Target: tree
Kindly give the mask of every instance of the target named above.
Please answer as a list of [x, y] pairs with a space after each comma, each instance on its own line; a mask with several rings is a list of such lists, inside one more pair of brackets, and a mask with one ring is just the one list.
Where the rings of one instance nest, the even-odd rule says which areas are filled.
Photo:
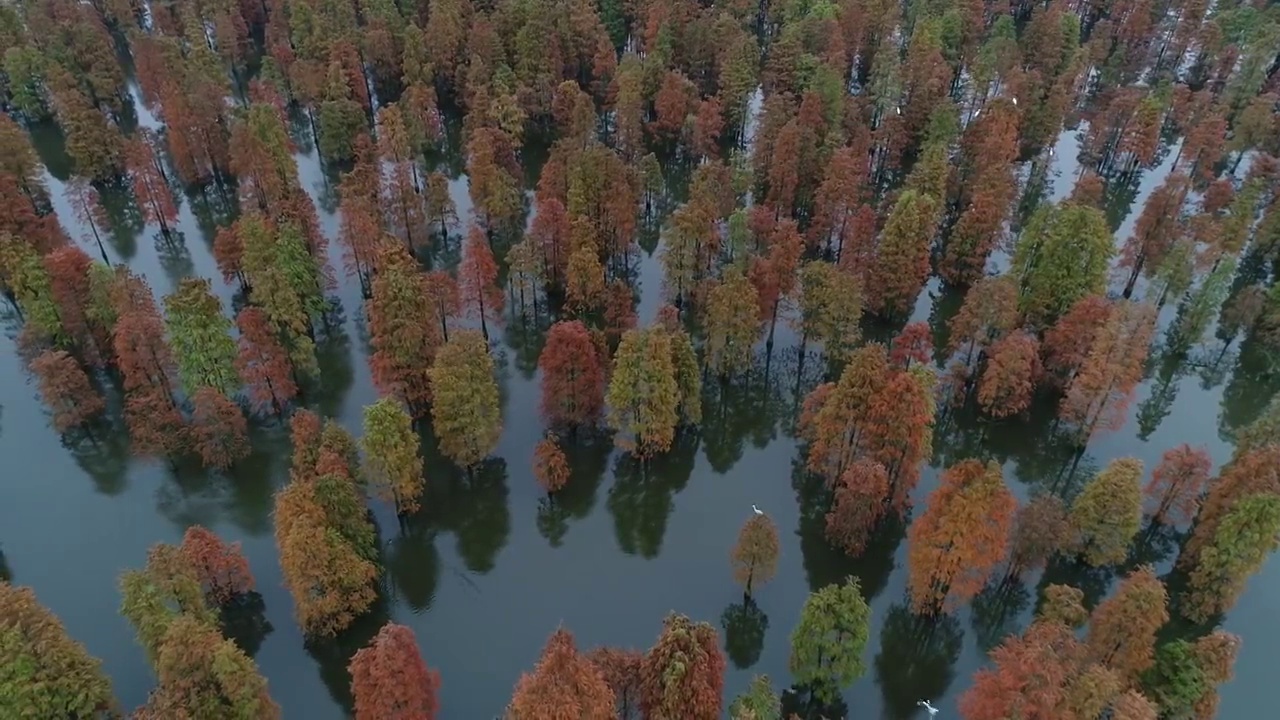
[[909, 312], [927, 277], [929, 270], [929, 255], [936, 224], [938, 201], [932, 196], [911, 189], [901, 193], [888, 217], [867, 283], [867, 300], [869, 308], [879, 314], [889, 316], [903, 315]]
[[716, 631], [708, 623], [695, 623], [685, 616], [672, 613], [664, 619], [662, 631], [655, 644], [644, 657], [639, 668], [640, 697], [639, 704], [641, 715], [652, 720], [717, 720], [721, 717], [725, 660], [720, 650]]
[[475, 331], [465, 330], [455, 334], [439, 351], [429, 373], [435, 398], [432, 407], [434, 426], [443, 453], [460, 466], [469, 468], [487, 457], [496, 446], [501, 430], [501, 416], [498, 388], [494, 379], [493, 362], [484, 339]]
[[862, 314], [862, 293], [856, 277], [832, 264], [820, 261], [812, 261], [802, 265], [799, 273], [802, 344], [812, 337], [822, 343], [829, 358], [840, 360], [847, 358], [859, 341], [858, 323]]
[[193, 525], [186, 530], [180, 547], [183, 557], [191, 567], [204, 590], [206, 599], [211, 605], [224, 606], [237, 597], [253, 590], [254, 582], [247, 559], [242, 555], [240, 542], [227, 544], [213, 532], [199, 525]]
[[755, 343], [759, 333], [759, 325], [756, 313], [758, 299], [756, 289], [738, 268], [729, 268], [719, 283], [714, 284], [707, 294], [703, 324], [706, 335], [705, 357], [708, 368], [722, 377], [742, 372], [750, 368]]
[[1128, 545], [1141, 525], [1141, 478], [1143, 470], [1141, 461], [1133, 458], [1121, 458], [1113, 461], [1085, 486], [1071, 505], [1070, 520], [1077, 534], [1077, 549], [1092, 567], [1121, 563], [1126, 557]]
[[604, 403], [604, 373], [589, 330], [579, 321], [559, 321], [548, 330], [545, 344], [538, 358], [538, 366], [541, 373], [541, 411], [548, 424], [554, 427], [564, 425], [572, 428], [594, 425], [600, 418]]
[[567, 484], [570, 473], [570, 469], [564, 453], [553, 438], [545, 438], [537, 443], [534, 452], [533, 470], [535, 478], [542, 489], [548, 493], [556, 493]]
[[1169, 174], [1163, 183], [1149, 196], [1135, 225], [1133, 233], [1126, 241], [1122, 249], [1118, 266], [1129, 270], [1123, 293], [1124, 298], [1130, 297], [1138, 279], [1144, 269], [1159, 268], [1181, 234], [1182, 205], [1190, 189], [1190, 182], [1185, 174], [1175, 172]]
[[767, 514], [753, 513], [742, 527], [731, 555], [735, 580], [744, 587], [746, 594], [750, 596], [754, 583], [765, 584], [775, 575], [779, 553], [779, 543], [776, 525]]
[[100, 661], [90, 656], [82, 644], [72, 638], [55, 615], [40, 605], [32, 589], [0, 582], [0, 689], [0, 715], [13, 718], [38, 717], [92, 718], [113, 716], [116, 709], [109, 680], [102, 670]]
[[30, 362], [30, 369], [35, 374], [42, 399], [52, 412], [53, 427], [61, 434], [82, 426], [102, 414], [105, 409], [105, 402], [81, 367], [67, 352], [60, 350], [46, 350]]
[[1037, 210], [1026, 224], [1018, 241], [1013, 261], [1013, 271], [1020, 289], [1019, 308], [1032, 326], [1043, 327], [1053, 322], [1082, 297], [1103, 291], [1110, 260], [1114, 252], [1112, 238], [1101, 209], [1069, 203], [1064, 205], [1046, 205]]
[[412, 419], [399, 402], [385, 397], [365, 407], [363, 414], [363, 433], [359, 442], [363, 455], [361, 475], [379, 497], [394, 503], [397, 514], [403, 515], [417, 511], [424, 484], [417, 436], [413, 429]]
[[108, 220], [105, 212], [101, 205], [98, 193], [84, 178], [77, 177], [71, 179], [66, 185], [64, 193], [67, 199], [71, 203], [75, 219], [83, 226], [88, 227], [93, 240], [99, 249], [104, 263], [110, 263], [100, 235], [108, 229]]
[[607, 419], [610, 427], [622, 434], [616, 440], [620, 446], [642, 458], [666, 451], [674, 440], [676, 427], [683, 420], [694, 423], [700, 421], [700, 384], [696, 363], [686, 334], [679, 331], [673, 334], [660, 325], [648, 328], [627, 331], [623, 336], [615, 355], [613, 372], [606, 398], [610, 412]]
[[1120, 585], [1116, 593], [1094, 609], [1088, 627], [1086, 646], [1093, 659], [1117, 672], [1130, 684], [1136, 684], [1142, 674], [1152, 665], [1157, 633], [1168, 620], [1167, 595], [1164, 585], [1150, 566], [1143, 566], [1129, 574]]
[[857, 579], [851, 576], [842, 584], [833, 584], [810, 594], [801, 611], [800, 619], [791, 636], [791, 649], [789, 668], [795, 682], [811, 689], [815, 696], [825, 701], [835, 700], [841, 691], [865, 672], [864, 652], [869, 632], [870, 610], [863, 596]]
[[752, 678], [747, 690], [734, 699], [729, 711], [731, 720], [782, 720], [780, 700], [772, 688], [768, 676], [758, 675]]
[[993, 571], [1004, 559], [1017, 502], [1005, 484], [999, 464], [992, 462], [985, 465], [976, 460], [964, 460], [943, 472], [940, 487], [931, 495], [926, 512], [908, 529], [909, 590], [913, 606], [917, 612], [934, 612], [943, 607], [948, 609], [975, 596], [982, 588]]
[[[294, 598], [295, 614], [302, 629], [309, 636], [325, 637], [334, 635], [347, 627], [374, 603], [376, 594], [373, 584], [378, 575], [378, 568], [329, 518], [317, 488], [319, 480], [295, 478], [276, 494], [274, 515], [276, 539], [284, 582]], [[330, 476], [329, 484], [350, 483], [346, 480]], [[367, 520], [361, 515], [358, 521], [367, 525]]]
[[224, 394], [213, 387], [204, 386], [197, 390], [191, 398], [193, 410], [189, 430], [195, 450], [207, 467], [223, 470], [248, 456], [251, 449], [249, 445], [246, 420], [239, 406]]
[[477, 217], [486, 230], [490, 232], [513, 226], [523, 213], [523, 195], [520, 189], [519, 176], [519, 164], [515, 154], [516, 142], [503, 130], [491, 127], [481, 127], [472, 132], [467, 147], [467, 171], [470, 194]]
[[486, 318], [492, 316], [496, 318], [502, 311], [505, 296], [497, 283], [497, 268], [489, 242], [484, 233], [479, 227], [473, 226], [468, 235], [462, 263], [459, 269], [459, 288], [463, 303], [472, 306], [480, 321], [483, 336], [486, 342], [489, 338]]
[[1154, 505], [1152, 516], [1156, 521], [1171, 525], [1190, 522], [1195, 516], [1200, 506], [1200, 497], [1206, 491], [1212, 462], [1205, 448], [1194, 448], [1184, 443], [1165, 452], [1143, 491], [1145, 501]]
[[622, 719], [634, 718], [634, 712], [638, 705], [640, 692], [640, 667], [644, 659], [644, 653], [636, 650], [607, 647], [595, 648], [587, 654], [587, 659], [599, 670], [615, 696], [617, 716]]
[[598, 668], [577, 652], [572, 635], [561, 627], [550, 637], [533, 672], [522, 674], [517, 683], [505, 716], [511, 720], [557, 720], [567, 713], [583, 720], [610, 720], [615, 717], [615, 696]]
[[360, 103], [353, 99], [354, 89], [349, 83], [341, 63], [336, 60], [329, 63], [323, 100], [319, 104], [317, 120], [319, 133], [318, 147], [322, 156], [331, 160], [342, 161], [351, 158], [356, 137], [366, 129], [366, 117]]
[[159, 718], [172, 717], [249, 717], [276, 720], [280, 717], [280, 709], [269, 696], [266, 682], [251, 659], [230, 640], [223, 637], [216, 628], [192, 616], [180, 615], [170, 624], [160, 644], [155, 661], [157, 687], [153, 690], [143, 711], [143, 717]]
[[406, 404], [413, 417], [420, 417], [426, 414], [432, 395], [429, 368], [442, 342], [443, 322], [438, 303], [433, 302], [429, 279], [420, 272], [416, 262], [402, 246], [394, 243], [385, 243], [378, 254], [378, 271], [374, 278], [367, 309], [373, 354], [369, 357], [375, 383], [382, 392], [395, 396]]
[[1022, 635], [1009, 637], [991, 653], [991, 666], [978, 671], [971, 686], [959, 700], [960, 712], [964, 720], [1001, 720], [1012, 717], [1043, 720], [1063, 717], [1063, 710], [1066, 706], [1068, 685], [1076, 676], [1081, 650], [1073, 629], [1059, 622], [1041, 618], [1034, 622]]
[[438, 672], [428, 667], [422, 657], [412, 630], [405, 626], [387, 622], [368, 645], [352, 655], [348, 670], [352, 678], [351, 685], [356, 720], [434, 720], [439, 708], [438, 695], [441, 683]]
[[298, 395], [299, 390], [294, 378], [294, 368], [286, 350], [282, 345], [265, 312], [258, 307], [245, 307], [237, 316], [236, 323], [239, 330], [239, 346], [236, 362], [236, 368], [247, 391], [250, 404], [255, 412], [282, 415], [290, 402]]
[[145, 223], [158, 225], [165, 239], [171, 238], [170, 226], [178, 221], [178, 212], [158, 158], [154, 149], [152, 136], [141, 134], [126, 142], [125, 149], [126, 173]]
[[1010, 541], [1010, 552], [1008, 564], [1008, 575], [1017, 576], [1043, 568], [1055, 554], [1070, 546], [1073, 539], [1073, 530], [1064, 504], [1059, 498], [1047, 494], [1034, 497], [1030, 502], [1020, 506], [1015, 516]]
[[1243, 591], [1246, 580], [1261, 568], [1266, 559], [1280, 544], [1280, 496], [1272, 494], [1259, 494], [1241, 500], [1223, 517], [1209, 543], [1200, 550], [1189, 578], [1190, 589], [1182, 602], [1182, 614], [1196, 622], [1203, 622], [1231, 608]]
[[244, 242], [243, 270], [253, 289], [253, 303], [262, 308], [281, 333], [282, 340], [297, 371], [306, 375], [318, 373], [313, 336], [313, 318], [323, 313], [327, 306], [323, 296], [322, 261], [312, 256], [302, 230], [291, 221], [274, 224], [255, 214], [247, 214], [238, 219], [238, 231]]
[[145, 569], [127, 571], [121, 575], [119, 584], [122, 596], [121, 614], [134, 626], [139, 641], [153, 665], [157, 664], [169, 630], [177, 619], [186, 617], [211, 628], [216, 628], [217, 618], [214, 609], [207, 604], [205, 594], [195, 570], [178, 547], [162, 543], [154, 545], [148, 552]]
[[1002, 337], [1016, 329], [1020, 321], [1017, 305], [1017, 288], [1012, 277], [1006, 276], [982, 278], [970, 288], [959, 311], [949, 322], [949, 353], [963, 352], [961, 361], [970, 374], [983, 355], [989, 354], [989, 348]]
[[1126, 410], [1132, 399], [1137, 384], [1141, 381], [1156, 320], [1154, 308], [1149, 305], [1126, 302], [1118, 305], [1109, 313], [1106, 323], [1098, 330], [1080, 369], [1067, 387], [1067, 393], [1060, 407], [1060, 418], [1078, 427], [1079, 441], [1083, 446], [1098, 429], [1115, 430], [1122, 426], [1126, 418]]
[[229, 334], [233, 323], [223, 315], [219, 300], [213, 295], [210, 280], [202, 278], [184, 278], [175, 292], [165, 297], [166, 321], [183, 387], [189, 395], [195, 395], [200, 388], [209, 387], [224, 395], [235, 390], [239, 383], [235, 368], [237, 353], [236, 343]]
[[185, 419], [170, 396], [157, 388], [144, 387], [125, 392], [124, 417], [133, 453], [142, 456], [152, 456], [172, 459], [188, 449], [190, 432]]
[[1077, 302], [1045, 332], [1042, 347], [1044, 367], [1049, 377], [1058, 388], [1066, 388], [1079, 372], [1093, 345], [1093, 341], [1102, 326], [1106, 324], [1115, 305], [1102, 295], [1088, 295]]
[[1036, 384], [1042, 372], [1040, 356], [1040, 344], [1032, 334], [1019, 330], [997, 341], [992, 347], [978, 387], [978, 400], [984, 411], [993, 417], [1000, 418], [1022, 413], [1030, 406]]
[[863, 458], [855, 461], [846, 469], [835, 484], [835, 492], [832, 507], [825, 517], [825, 535], [828, 541], [837, 546], [850, 556], [858, 556], [864, 551], [876, 526], [888, 514], [891, 492], [887, 470], [879, 463]]

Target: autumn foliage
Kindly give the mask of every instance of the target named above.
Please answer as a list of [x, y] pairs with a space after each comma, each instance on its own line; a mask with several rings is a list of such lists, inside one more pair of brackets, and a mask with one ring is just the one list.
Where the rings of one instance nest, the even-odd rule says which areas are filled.
[[538, 364], [541, 371], [541, 410], [548, 423], [570, 427], [589, 426], [598, 421], [602, 412], [604, 400], [604, 373], [589, 331], [580, 321], [559, 321], [548, 330], [546, 342], [538, 359]]
[[750, 594], [754, 585], [767, 583], [776, 572], [778, 557], [780, 552], [777, 528], [772, 519], [766, 514], [753, 513], [744, 524], [731, 554], [735, 580], [744, 587], [746, 593]]
[[615, 717], [615, 696], [600, 670], [588, 659], [578, 653], [572, 635], [564, 629], [558, 629], [549, 639], [533, 672], [523, 674], [517, 682], [506, 716], [512, 720], [557, 720], [567, 713], [583, 720], [610, 720]]
[[428, 667], [422, 657], [412, 630], [404, 625], [386, 623], [366, 648], [361, 649], [352, 656], [348, 669], [351, 676], [351, 688], [354, 699], [354, 712], [356, 720], [435, 720], [439, 706], [438, 695], [441, 682], [438, 673]]
[[533, 470], [535, 478], [542, 489], [549, 493], [555, 493], [564, 487], [568, 482], [570, 470], [567, 460], [563, 451], [554, 439], [547, 438], [538, 442], [534, 449]]
[[716, 631], [707, 623], [695, 623], [683, 615], [670, 614], [664, 621], [662, 631], [656, 643], [645, 656], [640, 666], [640, 711], [645, 718], [679, 717], [691, 720], [719, 720], [723, 705], [723, 679], [725, 660], [720, 648]]
[[919, 611], [935, 611], [943, 607], [950, 608], [976, 595], [994, 570], [1004, 559], [1017, 501], [1004, 483], [1000, 466], [993, 462], [985, 465], [975, 460], [965, 460], [944, 471], [940, 487], [931, 495], [925, 513], [911, 525], [908, 532], [909, 590], [913, 607]]
[[195, 524], [187, 529], [180, 547], [184, 557], [191, 566], [204, 589], [206, 597], [212, 605], [224, 605], [237, 596], [254, 590], [254, 582], [248, 563], [241, 551], [239, 542], [227, 544], [212, 531]]
[[105, 402], [77, 362], [67, 352], [59, 350], [47, 350], [31, 361], [30, 367], [37, 379], [41, 397], [52, 412], [52, 420], [55, 430], [61, 433], [80, 427], [89, 421], [102, 414], [105, 409]]

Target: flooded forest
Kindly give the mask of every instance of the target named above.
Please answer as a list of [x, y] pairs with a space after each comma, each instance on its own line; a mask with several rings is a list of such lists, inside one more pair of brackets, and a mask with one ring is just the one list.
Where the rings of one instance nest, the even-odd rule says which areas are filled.
[[1264, 716], [1269, 706], [1280, 582], [1280, 218], [1280, 6], [1260, 0], [176, 0], [13, 0], [0, 11], [0, 560], [0, 717], [41, 719], [672, 720], [1202, 720]]

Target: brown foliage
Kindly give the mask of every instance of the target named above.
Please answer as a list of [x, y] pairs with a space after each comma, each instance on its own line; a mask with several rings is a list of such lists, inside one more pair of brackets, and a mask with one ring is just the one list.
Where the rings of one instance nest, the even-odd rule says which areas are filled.
[[192, 398], [193, 408], [190, 426], [191, 437], [196, 451], [205, 465], [212, 468], [225, 469], [247, 456], [250, 451], [247, 433], [247, 422], [239, 406], [215, 388], [205, 387], [197, 391]]
[[604, 373], [587, 328], [580, 321], [561, 321], [552, 326], [547, 335], [546, 343], [538, 359], [539, 368], [542, 372], [541, 383], [542, 392], [541, 411], [550, 425], [564, 424], [570, 426], [591, 425], [599, 420], [603, 408], [604, 392]]
[[994, 462], [984, 465], [976, 460], [965, 460], [947, 469], [942, 475], [940, 487], [930, 495], [927, 511], [908, 529], [909, 589], [913, 607], [920, 612], [949, 608], [976, 595], [983, 587], [991, 573], [1004, 559], [1017, 502], [1005, 484], [1000, 466]]
[[598, 667], [587, 658], [578, 654], [572, 636], [567, 630], [558, 629], [549, 639], [533, 672], [523, 674], [517, 682], [506, 716], [510, 720], [561, 720], [568, 717], [577, 720], [612, 720], [615, 716], [615, 696]]
[[1194, 448], [1184, 443], [1165, 452], [1144, 489], [1144, 496], [1148, 503], [1153, 504], [1152, 515], [1156, 521], [1168, 524], [1188, 523], [1194, 518], [1200, 506], [1200, 498], [1208, 484], [1212, 462], [1205, 448]]
[[1034, 498], [1028, 503], [1019, 507], [1015, 516], [1010, 542], [1009, 574], [1017, 576], [1044, 567], [1053, 556], [1069, 546], [1073, 538], [1073, 530], [1067, 515], [1067, 509], [1061, 500], [1052, 495], [1041, 495]]
[[1057, 386], [1065, 388], [1074, 378], [1081, 368], [1098, 331], [1108, 321], [1114, 305], [1104, 297], [1097, 295], [1089, 295], [1076, 302], [1067, 313], [1060, 318], [1046, 331], [1042, 348], [1044, 368]]
[[1143, 566], [1128, 575], [1120, 585], [1115, 595], [1102, 602], [1092, 613], [1086, 641], [1089, 652], [1094, 659], [1116, 671], [1131, 685], [1138, 682], [1142, 673], [1152, 665], [1157, 633], [1169, 618], [1166, 589], [1150, 566]]
[[680, 718], [684, 720], [720, 720], [723, 702], [723, 679], [725, 660], [720, 650], [716, 630], [706, 623], [695, 623], [685, 616], [670, 614], [664, 619], [663, 630], [654, 646], [645, 656], [640, 666], [640, 708], [643, 716], [649, 718]]
[[237, 596], [254, 590], [254, 582], [248, 562], [241, 551], [240, 542], [226, 544], [213, 532], [199, 525], [195, 525], [188, 528], [184, 535], [180, 549], [185, 559], [191, 566], [204, 589], [207, 598], [212, 605], [224, 605]]
[[173, 458], [188, 448], [189, 432], [184, 418], [168, 395], [156, 389], [144, 387], [137, 390], [125, 392], [124, 419], [129, 432], [132, 451], [137, 455]]
[[906, 369], [911, 366], [913, 362], [927, 366], [931, 363], [933, 350], [932, 337], [932, 331], [926, 322], [914, 322], [906, 325], [899, 334], [895, 336], [890, 346], [890, 359], [892, 363]]
[[469, 232], [463, 254], [463, 260], [458, 272], [459, 280], [458, 284], [463, 304], [471, 306], [475, 314], [479, 318], [485, 339], [489, 338], [487, 320], [496, 319], [501, 314], [504, 302], [504, 295], [502, 289], [497, 283], [497, 266], [488, 240], [484, 232], [478, 226], [473, 226]]
[[564, 453], [554, 439], [547, 438], [542, 440], [535, 446], [533, 468], [535, 478], [542, 489], [549, 493], [554, 493], [562, 489], [567, 483], [571, 472]]
[[79, 427], [101, 414], [105, 409], [105, 402], [77, 362], [63, 350], [46, 350], [30, 362], [30, 369], [36, 376], [42, 399], [52, 412], [53, 426], [60, 434]]
[[356, 651], [347, 667], [352, 678], [351, 687], [354, 698], [354, 713], [356, 720], [434, 720], [439, 708], [438, 695], [441, 684], [439, 674], [427, 666], [421, 655], [412, 630], [404, 625], [386, 623], [366, 648]]
[[887, 472], [882, 464], [866, 459], [858, 459], [847, 468], [836, 485], [833, 504], [825, 519], [825, 535], [828, 541], [844, 550], [849, 556], [858, 556], [864, 551], [874, 529], [888, 512], [891, 490]]
[[779, 553], [779, 541], [776, 525], [768, 515], [760, 513], [753, 513], [740, 530], [737, 542], [732, 551], [731, 556], [735, 581], [742, 585], [749, 595], [756, 584], [765, 584], [775, 575]]
[[1033, 334], [1020, 330], [1006, 336], [992, 345], [987, 362], [978, 386], [978, 401], [985, 412], [993, 417], [999, 418], [1020, 414], [1030, 406], [1036, 384], [1041, 374], [1040, 345]]
[[294, 379], [294, 368], [287, 351], [281, 343], [266, 313], [261, 309], [251, 306], [243, 309], [235, 319], [239, 332], [239, 347], [236, 363], [237, 371], [245, 385], [251, 407], [256, 412], [282, 414], [288, 405], [298, 394], [299, 389]]
[[1078, 374], [1072, 379], [1060, 409], [1062, 419], [1078, 428], [1082, 443], [1086, 441], [1096, 430], [1118, 430], [1123, 424], [1137, 384], [1141, 379], [1155, 325], [1154, 307], [1124, 302], [1111, 312], [1106, 322], [1097, 332]]

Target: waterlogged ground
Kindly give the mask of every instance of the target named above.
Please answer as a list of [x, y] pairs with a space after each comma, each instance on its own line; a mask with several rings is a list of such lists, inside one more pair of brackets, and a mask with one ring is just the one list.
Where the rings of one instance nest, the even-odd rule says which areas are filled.
[[[0, 459], [0, 550], [14, 582], [29, 586], [104, 663], [126, 708], [141, 704], [154, 680], [129, 625], [118, 614], [117, 575], [142, 564], [151, 543], [178, 541], [186, 527], [197, 522], [242, 545], [257, 579], [268, 625], [242, 630], [258, 644], [255, 656], [287, 718], [344, 718], [347, 657], [388, 619], [413, 627], [428, 661], [443, 675], [442, 718], [483, 718], [499, 715], [520, 672], [532, 666], [547, 636], [560, 624], [572, 629], [581, 645], [649, 646], [671, 609], [714, 623], [727, 636], [731, 661], [725, 691], [735, 695], [756, 672], [786, 684], [789, 635], [808, 592], [852, 573], [860, 578], [874, 611], [867, 674], [844, 694], [851, 717], [918, 718], [917, 699], [932, 698], [942, 718], [957, 718], [956, 701], [989, 650], [1006, 634], [1024, 628], [1037, 589], [1029, 584], [997, 598], [986, 595], [952, 617], [922, 622], [905, 610], [905, 542], [900, 528], [888, 528], [863, 557], [852, 561], [827, 547], [821, 536], [822, 513], [813, 490], [796, 471], [800, 456], [792, 429], [798, 401], [825, 368], [814, 354], [800, 362], [793, 336], [782, 329], [772, 357], [761, 355], [749, 382], [706, 388], [704, 427], [642, 473], [603, 441], [571, 448], [572, 484], [554, 507], [545, 502], [528, 468], [540, 432], [536, 360], [543, 336], [539, 328], [511, 319], [494, 335], [506, 429], [492, 461], [469, 481], [438, 455], [428, 429], [423, 434], [428, 495], [424, 510], [400, 528], [388, 506], [375, 505], [385, 568], [383, 600], [372, 615], [334, 643], [308, 647], [292, 619], [292, 601], [282, 585], [272, 533], [272, 494], [288, 477], [287, 430], [275, 424], [254, 428], [254, 454], [226, 477], [129, 457], [123, 433], [69, 447], [53, 432], [13, 346], [13, 323], [0, 341]], [[1124, 429], [1096, 439], [1078, 463], [1053, 435], [1053, 407], [1042, 407], [1030, 418], [990, 424], [962, 414], [935, 430], [935, 458], [917, 490], [917, 503], [935, 486], [939, 468], [968, 456], [997, 458], [1022, 498], [1035, 487], [1067, 495], [1115, 456], [1137, 456], [1151, 469], [1163, 451], [1183, 441], [1207, 447], [1218, 464], [1230, 457], [1229, 433], [1254, 419], [1279, 386], [1248, 346], [1211, 339], [1181, 361], [1167, 361], [1157, 347]], [[234, 292], [219, 279], [210, 251], [215, 225], [226, 220], [230, 200], [212, 195], [181, 200], [181, 243], [168, 247], [109, 195], [115, 222], [107, 244], [110, 257], [146, 275], [159, 295], [190, 274], [211, 277], [229, 313]], [[1235, 680], [1222, 690], [1221, 718], [1256, 717], [1269, 704], [1272, 650], [1280, 641], [1272, 610], [1280, 604], [1280, 565], [1273, 560], [1252, 582], [1225, 627], [1245, 637]], [[376, 398], [366, 361], [367, 342], [358, 287], [343, 281], [334, 293], [343, 308], [319, 343], [324, 387], [308, 399], [312, 406], [358, 433], [361, 408]], [[756, 591], [755, 606], [746, 606], [729, 570], [728, 552], [753, 502], [773, 516], [782, 532], [782, 558], [776, 579]], [[299, 170], [337, 255], [336, 193], [299, 123]], [[1046, 198], [1062, 198], [1075, 180], [1076, 130], [1062, 135], [1048, 171], [1023, 171]], [[1122, 241], [1144, 201], [1173, 160], [1170, 152], [1160, 169], [1110, 197], [1109, 213]], [[63, 223], [80, 238], [60, 194], [68, 166], [55, 128], [37, 128], [34, 134]], [[961, 299], [931, 282], [917, 304], [915, 318], [932, 324], [939, 346]], [[639, 254], [640, 320], [650, 321], [662, 299], [658, 253]], [[1047, 581], [1080, 583], [1094, 597], [1104, 594], [1112, 577], [1056, 567]], [[462, 218], [470, 211], [460, 162], [455, 154], [443, 159]], [[1170, 565], [1169, 545], [1156, 537], [1142, 558]], [[458, 238], [431, 253], [434, 263], [456, 262]], [[139, 123], [157, 124], [143, 109]]]

